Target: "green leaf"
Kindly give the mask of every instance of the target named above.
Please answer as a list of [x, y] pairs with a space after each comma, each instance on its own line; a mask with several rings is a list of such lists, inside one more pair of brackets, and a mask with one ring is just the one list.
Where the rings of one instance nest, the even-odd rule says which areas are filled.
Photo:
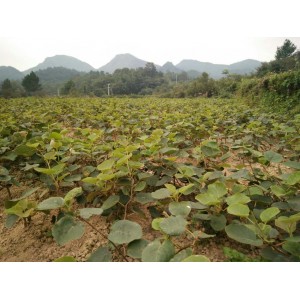
[[63, 163], [59, 164], [51, 168], [34, 168], [34, 170], [40, 173], [42, 173], [48, 175], [57, 175], [63, 172], [65, 165], [66, 164]]
[[228, 237], [241, 243], [247, 244], [255, 246], [261, 246], [263, 242], [259, 239], [257, 239], [255, 232], [250, 229], [246, 226], [242, 224], [231, 224], [225, 227], [225, 232], [227, 233]]
[[115, 161], [113, 159], [109, 159], [104, 161], [99, 165], [98, 164], [97, 169], [101, 171], [111, 170], [113, 167]]
[[225, 195], [227, 194], [227, 190], [225, 185], [224, 184], [224, 183], [219, 182], [215, 182], [215, 183], [208, 185], [208, 193], [215, 196], [216, 198], [220, 198]]
[[9, 215], [11, 214], [13, 215], [17, 215], [18, 217], [25, 218], [29, 217], [34, 211], [36, 207], [36, 203], [32, 201], [26, 200], [28, 199], [24, 199], [17, 202], [10, 202], [13, 203], [17, 203], [9, 208], [5, 209], [5, 213]]
[[192, 251], [193, 252], [191, 248], [186, 248], [188, 249], [185, 249], [176, 254], [170, 261], [171, 262], [181, 262], [186, 258], [192, 255]]
[[5, 222], [5, 227], [9, 229], [13, 227], [19, 219], [19, 216], [12, 214], [8, 214], [10, 215], [7, 215]]
[[223, 215], [213, 215], [212, 217], [211, 215], [210, 223], [211, 227], [216, 231], [221, 231], [225, 228], [227, 221], [225, 216]]
[[167, 234], [172, 236], [176, 236], [181, 234], [184, 232], [187, 225], [187, 221], [180, 215], [178, 216], [171, 216], [162, 220], [159, 225], [162, 230]]
[[169, 205], [169, 211], [170, 211], [172, 215], [176, 216], [180, 215], [184, 217], [187, 217], [191, 211], [191, 205], [189, 201], [183, 201], [181, 202], [171, 202]]
[[111, 262], [112, 260], [112, 255], [108, 247], [104, 247], [100, 246], [95, 252], [94, 251], [91, 255], [87, 260], [87, 262]]
[[194, 186], [194, 184], [189, 184], [187, 185], [182, 187], [178, 189], [178, 193], [185, 195], [189, 195], [193, 190]]
[[157, 200], [153, 198], [151, 193], [137, 193], [136, 196], [136, 201], [142, 204], [150, 203], [151, 202], [155, 201]]
[[299, 220], [299, 215], [297, 214], [289, 217], [285, 216], [282, 216], [276, 219], [275, 221], [275, 225], [280, 228], [282, 229], [291, 235], [296, 229], [297, 223]]
[[282, 164], [291, 168], [293, 168], [299, 170], [300, 170], [300, 162], [294, 161], [289, 161], [285, 162]]
[[295, 256], [300, 256], [300, 243], [287, 241], [287, 242], [284, 243], [282, 247], [284, 250], [290, 253]]
[[80, 218], [81, 216], [84, 219], [89, 219], [91, 216], [96, 215], [101, 215], [103, 213], [103, 209], [101, 208], [82, 208], [84, 209], [79, 209]]
[[228, 205], [237, 204], [235, 203], [245, 204], [250, 202], [252, 200], [249, 197], [241, 193], [237, 193], [231, 196], [226, 198], [226, 200], [225, 200]]
[[142, 230], [141, 226], [137, 223], [131, 221], [125, 220], [119, 220], [121, 221], [117, 221], [111, 226], [111, 230], [108, 236], [109, 240], [110, 240], [114, 243], [119, 244], [124, 244], [132, 242], [134, 240], [141, 239], [142, 235]]
[[221, 203], [222, 200], [218, 198], [214, 195], [209, 193], [204, 193], [196, 196], [195, 199], [204, 205], [209, 206], [217, 205]]
[[82, 223], [81, 222], [77, 222], [72, 216], [67, 215], [62, 218], [53, 226], [52, 230], [52, 234], [55, 240], [58, 244], [62, 246], [66, 244], [70, 241], [78, 239], [82, 237], [84, 233], [84, 227]]
[[82, 178], [82, 182], [94, 185], [98, 182], [98, 178], [92, 177], [87, 177], [83, 179]]
[[170, 193], [168, 189], [167, 188], [163, 188], [161, 189], [160, 189], [156, 191], [151, 193], [151, 196], [155, 199], [165, 199], [170, 197]]
[[75, 258], [71, 256], [65, 256], [61, 257], [57, 259], [54, 260], [54, 262], [77, 262]]
[[175, 253], [175, 249], [174, 246], [171, 241], [167, 240], [166, 240], [161, 244], [159, 240], [155, 240], [147, 245], [144, 249], [142, 253], [142, 261], [145, 262], [168, 262], [173, 257]]
[[14, 153], [20, 156], [29, 157], [33, 155], [34, 153], [35, 155], [36, 150], [33, 148], [26, 145], [21, 145], [19, 146], [14, 149]]
[[182, 262], [210, 262], [209, 258], [205, 257], [207, 256], [201, 255], [192, 255], [188, 257], [183, 260]]
[[138, 259], [142, 258], [142, 253], [145, 248], [149, 243], [149, 242], [143, 239], [138, 239], [140, 240], [135, 240], [129, 243], [128, 247], [127, 248], [127, 255], [133, 258], [137, 258]]
[[264, 153], [264, 156], [267, 161], [275, 163], [280, 163], [283, 159], [282, 155], [279, 154], [275, 152], [271, 151], [268, 151]]
[[28, 198], [38, 190], [41, 188], [39, 187], [35, 188], [33, 188], [29, 189], [22, 193], [22, 195], [18, 198], [13, 199], [9, 201], [17, 201]]
[[64, 206], [64, 199], [60, 197], [51, 197], [47, 199], [38, 204], [37, 209], [38, 210], [49, 210], [56, 209], [60, 208]]
[[74, 175], [70, 175], [65, 177], [64, 180], [66, 182], [77, 182], [81, 180], [82, 176], [81, 174], [76, 174]]
[[78, 187], [76, 188], [75, 188], [71, 190], [65, 195], [64, 200], [66, 204], [66, 205], [70, 205], [75, 197], [80, 196], [78, 195], [82, 194], [82, 187]]
[[232, 204], [227, 207], [227, 212], [230, 214], [242, 217], [248, 217], [250, 212], [250, 210], [248, 206], [244, 204], [236, 203]]
[[289, 174], [286, 180], [286, 183], [289, 185], [294, 185], [300, 182], [300, 171], [299, 171]]
[[213, 141], [204, 141], [201, 146], [201, 150], [204, 155], [210, 157], [214, 157], [221, 153], [220, 149], [217, 143]]
[[139, 181], [141, 182], [137, 182], [139, 183], [135, 186], [134, 191], [139, 192], [145, 189], [146, 185], [147, 185], [145, 181]]
[[101, 209], [106, 210], [114, 206], [118, 203], [119, 203], [120, 197], [117, 195], [111, 195], [108, 199], [104, 201], [101, 207]]
[[276, 207], [271, 207], [266, 209], [260, 213], [260, 219], [263, 221], [261, 222], [267, 223], [278, 214], [280, 213], [280, 210]]
[[151, 225], [153, 229], [159, 231], [161, 230], [160, 225], [160, 224], [162, 220], [163, 222], [164, 218], [156, 218], [152, 220]]
[[285, 195], [288, 192], [282, 188], [283, 187], [276, 185], [274, 185], [270, 187], [271, 190], [273, 194], [277, 196], [277, 197], [281, 197]]

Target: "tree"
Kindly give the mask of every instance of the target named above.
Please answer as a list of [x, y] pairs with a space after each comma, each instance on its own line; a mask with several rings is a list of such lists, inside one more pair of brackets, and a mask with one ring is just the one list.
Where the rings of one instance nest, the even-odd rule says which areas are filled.
[[8, 98], [12, 97], [13, 95], [13, 88], [10, 80], [9, 79], [5, 79], [2, 84], [2, 93], [3, 97], [7, 99]]
[[71, 93], [75, 88], [75, 84], [73, 80], [68, 80], [70, 81], [66, 82], [62, 89], [62, 94], [67, 95], [71, 94]]
[[284, 43], [281, 47], [277, 47], [277, 49], [275, 59], [278, 60], [286, 58], [292, 56], [296, 49], [297, 49], [296, 45], [293, 44], [290, 40], [286, 39]]
[[30, 93], [38, 91], [41, 87], [41, 86], [39, 83], [39, 78], [32, 70], [32, 72], [24, 77], [22, 81], [22, 85], [28, 93]]

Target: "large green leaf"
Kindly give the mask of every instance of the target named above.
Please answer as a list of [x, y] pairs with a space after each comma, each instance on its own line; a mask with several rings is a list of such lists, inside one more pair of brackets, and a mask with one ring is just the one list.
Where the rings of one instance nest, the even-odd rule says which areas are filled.
[[210, 157], [214, 157], [221, 153], [220, 149], [217, 143], [213, 141], [204, 141], [201, 146], [201, 150], [204, 155]]
[[113, 159], [109, 159], [104, 161], [99, 165], [98, 164], [97, 169], [101, 171], [111, 170], [113, 166], [115, 161]]
[[102, 246], [97, 249], [97, 250], [93, 252], [87, 260], [87, 262], [111, 262], [112, 260], [112, 255], [108, 247], [102, 247]]
[[138, 239], [140, 240], [135, 240], [129, 243], [128, 247], [127, 248], [127, 255], [133, 258], [138, 258], [139, 260], [142, 256], [142, 253], [144, 249], [149, 243], [148, 241], [143, 239]]
[[161, 244], [159, 240], [155, 240], [147, 245], [145, 249], [143, 250], [142, 255], [142, 261], [145, 262], [168, 262], [175, 254], [175, 250], [174, 246], [171, 241], [167, 240], [166, 240]]
[[34, 168], [34, 170], [40, 173], [42, 173], [48, 175], [57, 175], [63, 172], [65, 165], [64, 163], [61, 163], [51, 168]]
[[278, 214], [280, 213], [280, 210], [276, 207], [271, 207], [269, 208], [268, 208], [261, 212], [260, 217], [260, 218], [262, 221], [262, 222], [266, 223], [268, 222]]
[[191, 205], [189, 201], [183, 201], [181, 202], [171, 202], [169, 205], [169, 211], [170, 211], [172, 215], [176, 216], [180, 215], [184, 217], [187, 217], [191, 211]]
[[89, 219], [91, 216], [96, 215], [101, 215], [103, 213], [103, 209], [101, 208], [81, 208], [83, 209], [79, 209], [80, 218], [81, 217], [85, 219]]
[[187, 223], [187, 221], [180, 215], [176, 216], [171, 216], [162, 220], [159, 225], [162, 230], [167, 234], [172, 236], [176, 236], [182, 234], [185, 230]]
[[280, 163], [283, 159], [282, 155], [278, 153], [272, 151], [268, 151], [264, 153], [264, 156], [267, 161], [275, 163]]
[[127, 244], [135, 240], [141, 239], [142, 235], [142, 230], [141, 226], [137, 223], [131, 221], [125, 220], [119, 220], [121, 221], [117, 221], [111, 226], [111, 230], [108, 236], [109, 240], [117, 244]]
[[192, 255], [192, 251], [193, 252], [191, 248], [186, 248], [188, 249], [185, 249], [176, 254], [170, 261], [171, 262], [181, 262], [188, 257]]
[[156, 190], [156, 191], [151, 193], [151, 196], [155, 199], [165, 199], [170, 197], [170, 193], [168, 189], [166, 188], [161, 188], [163, 189]]
[[215, 183], [208, 185], [208, 193], [216, 197], [217, 198], [221, 198], [223, 196], [227, 194], [227, 190], [225, 184], [221, 182], [215, 182]]
[[30, 157], [31, 156], [34, 154], [35, 154], [36, 150], [33, 148], [26, 145], [21, 145], [19, 146], [14, 149], [14, 153], [20, 156]]
[[289, 185], [294, 185], [300, 182], [300, 171], [299, 171], [289, 174], [286, 180], [286, 183]]
[[108, 199], [104, 201], [101, 207], [104, 210], [106, 210], [114, 206], [119, 202], [120, 198], [118, 195], [111, 195]]
[[47, 199], [38, 204], [37, 209], [38, 210], [49, 210], [56, 209], [60, 208], [64, 206], [64, 199], [60, 197], [51, 197]]
[[141, 182], [137, 182], [139, 183], [135, 186], [134, 191], [139, 192], [145, 189], [146, 185], [147, 185], [145, 181], [139, 181]]
[[287, 241], [282, 245], [283, 249], [295, 256], [300, 256], [300, 243], [298, 242], [293, 242]]
[[226, 200], [225, 200], [228, 205], [239, 203], [241, 204], [245, 204], [251, 201], [251, 199], [247, 196], [241, 193], [237, 193], [233, 195], [226, 198]]
[[260, 246], [262, 245], [262, 241], [256, 237], [256, 233], [243, 224], [231, 224], [225, 227], [225, 232], [227, 233], [228, 237], [237, 241], [241, 243], [247, 244], [255, 246]]
[[221, 231], [225, 228], [227, 221], [225, 216], [223, 215], [213, 215], [212, 217], [211, 215], [210, 223], [211, 227], [216, 231]]
[[154, 199], [151, 193], [146, 193], [140, 192], [142, 193], [137, 193], [136, 196], [136, 201], [142, 204], [150, 203], [151, 202], [156, 201], [155, 197]]
[[84, 227], [82, 223], [77, 221], [71, 216], [67, 215], [59, 220], [53, 227], [52, 230], [52, 234], [55, 240], [58, 244], [62, 246], [73, 240], [74, 240], [78, 239], [82, 237], [84, 233]]
[[202, 204], [206, 206], [211, 206], [220, 204], [222, 202], [220, 198], [218, 198], [214, 195], [209, 193], [204, 193], [196, 196], [195, 199], [201, 203]]
[[227, 207], [227, 212], [230, 214], [242, 217], [248, 217], [250, 212], [250, 210], [248, 206], [244, 204], [239, 203], [235, 203], [230, 205]]

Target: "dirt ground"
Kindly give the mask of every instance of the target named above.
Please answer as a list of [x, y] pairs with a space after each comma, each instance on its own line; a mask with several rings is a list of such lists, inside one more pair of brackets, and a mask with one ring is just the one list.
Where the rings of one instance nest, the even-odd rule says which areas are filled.
[[[7, 191], [3, 190], [0, 193], [0, 201], [1, 205], [0, 214], [0, 262], [50, 262], [63, 256], [73, 256], [77, 261], [81, 262], [86, 261], [91, 254], [99, 247], [104, 245], [108, 242], [91, 227], [85, 224], [85, 232], [81, 239], [70, 242], [64, 246], [59, 246], [54, 240], [51, 234], [51, 229], [53, 225], [51, 222], [51, 215], [46, 215], [40, 212], [33, 215], [32, 220], [29, 225], [25, 226], [21, 220], [10, 229], [5, 227], [5, 215], [3, 211], [3, 202], [8, 196]], [[196, 247], [197, 254], [205, 255], [212, 261], [226, 261], [223, 251], [224, 246], [232, 248], [252, 256], [258, 254], [248, 247], [234, 242], [225, 238], [203, 239]], [[128, 216], [129, 220], [137, 222], [142, 226], [143, 232], [143, 239], [152, 240], [159, 236], [159, 233], [154, 231], [151, 227], [151, 217], [149, 212], [145, 206], [144, 210], [145, 218], [133, 213]], [[108, 235], [109, 221], [107, 217], [99, 216], [95, 216], [89, 219], [89, 222], [106, 236]], [[24, 190], [24, 188], [13, 187], [12, 190], [12, 197], [18, 197]], [[184, 248], [189, 241], [184, 239], [179, 239], [174, 241], [178, 247]], [[113, 257], [113, 261], [123, 261], [117, 254]], [[127, 257], [129, 261], [135, 261], [133, 258]]]

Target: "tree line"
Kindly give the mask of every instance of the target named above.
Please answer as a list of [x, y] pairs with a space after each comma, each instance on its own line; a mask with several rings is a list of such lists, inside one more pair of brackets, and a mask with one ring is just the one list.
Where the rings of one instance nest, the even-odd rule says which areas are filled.
[[226, 70], [223, 71], [223, 78], [216, 80], [210, 77], [208, 73], [203, 73], [195, 79], [189, 79], [187, 73], [183, 72], [179, 74], [171, 73], [164, 74], [158, 71], [153, 63], [147, 63], [144, 68], [132, 69], [126, 68], [117, 70], [112, 74], [101, 72], [92, 72], [85, 74], [81, 73], [77, 75], [76, 74], [59, 86], [59, 90], [57, 91], [57, 82], [61, 82], [64, 78], [60, 69], [60, 75], [58, 80], [54, 69], [52, 72], [57, 80], [56, 85], [53, 83], [54, 89], [49, 85], [41, 85], [40, 80], [36, 73], [32, 72], [24, 77], [21, 83], [11, 82], [8, 78], [2, 83], [1, 90], [2, 97], [7, 98], [29, 95], [46, 95], [53, 91], [59, 95], [76, 96], [105, 97], [109, 95], [121, 96], [122, 95], [154, 95], [160, 97], [174, 97], [178, 98], [189, 97], [216, 97], [229, 98], [236, 94], [241, 87], [243, 81], [255, 78], [261, 78], [270, 74], [277, 74], [300, 69], [300, 53], [295, 46], [290, 40], [286, 39], [283, 45], [277, 48], [274, 59], [269, 62], [265, 62], [258, 68], [255, 73], [248, 75], [241, 75], [230, 73]]

